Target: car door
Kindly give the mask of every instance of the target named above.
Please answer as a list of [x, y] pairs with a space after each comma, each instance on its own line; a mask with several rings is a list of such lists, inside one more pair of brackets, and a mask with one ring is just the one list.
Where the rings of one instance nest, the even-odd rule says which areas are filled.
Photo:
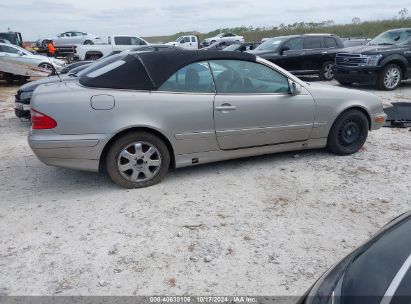
[[276, 60], [276, 64], [277, 64], [288, 71], [292, 71], [291, 72], [300, 70], [303, 63], [304, 58], [303, 58], [305, 54], [303, 50], [303, 44], [304, 40], [300, 37], [296, 38], [293, 38], [285, 42], [280, 48], [278, 59]]
[[304, 54], [301, 58], [301, 63], [300, 70], [307, 71], [316, 71], [320, 69], [322, 65], [322, 37], [320, 36], [308, 36], [304, 37], [304, 41], [303, 50]]
[[215, 95], [215, 90], [212, 76], [207, 62], [196, 62], [180, 69], [161, 85], [159, 89], [151, 92], [152, 103], [151, 101], [148, 106], [152, 106], [157, 114], [153, 116], [157, 120], [156, 125], [163, 127], [170, 137], [175, 139], [174, 153], [179, 154], [217, 150], [219, 150], [215, 135], [213, 115], [213, 103]]
[[226, 150], [294, 142], [307, 140], [313, 127], [314, 115], [314, 100], [308, 92], [295, 95], [290, 94], [288, 78], [279, 72], [261, 63], [233, 60], [212, 60], [210, 64], [213, 75], [217, 93], [214, 102], [214, 121], [218, 144], [221, 149]]

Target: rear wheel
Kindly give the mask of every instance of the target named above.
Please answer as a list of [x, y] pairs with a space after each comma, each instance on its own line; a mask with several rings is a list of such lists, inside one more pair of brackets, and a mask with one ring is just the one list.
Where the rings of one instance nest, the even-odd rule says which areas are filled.
[[41, 43], [42, 48], [44, 49], [48, 49], [48, 45], [50, 41], [48, 40], [43, 40]]
[[99, 54], [91, 54], [87, 56], [86, 60], [96, 61], [97, 60], [101, 58], [102, 56]]
[[388, 91], [393, 90], [397, 88], [401, 82], [402, 78], [402, 71], [401, 69], [398, 65], [394, 64], [388, 64], [383, 70], [379, 76], [378, 80], [377, 81], [377, 86], [379, 89]]
[[170, 155], [167, 147], [164, 142], [155, 135], [145, 132], [134, 132], [125, 135], [116, 140], [111, 146], [107, 154], [106, 161], [106, 167], [109, 175], [116, 184], [125, 188], [140, 188], [150, 186], [158, 183], [163, 179], [167, 172], [170, 164]]
[[319, 75], [321, 80], [331, 81], [334, 77], [334, 63], [330, 61], [328, 61], [323, 64], [321, 68], [320, 75]]
[[327, 147], [329, 151], [338, 155], [348, 155], [357, 152], [364, 144], [367, 138], [369, 126], [368, 120], [365, 114], [359, 110], [353, 109], [344, 112], [337, 118], [332, 127], [329, 134], [328, 139]]

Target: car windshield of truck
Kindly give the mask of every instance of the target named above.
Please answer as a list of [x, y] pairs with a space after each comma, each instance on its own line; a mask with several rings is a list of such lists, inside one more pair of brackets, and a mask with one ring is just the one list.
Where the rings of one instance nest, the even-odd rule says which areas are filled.
[[142, 40], [136, 37], [116, 36], [118, 37], [114, 37], [115, 44], [118, 45], [140, 45], [145, 44]]
[[369, 45], [402, 45], [409, 44], [411, 41], [411, 30], [394, 30], [392, 31], [388, 31], [381, 34], [369, 42]]
[[175, 42], [179, 42], [185, 37], [181, 36], [179, 37], [175, 40]]
[[289, 38], [283, 37], [279, 37], [275, 38], [271, 38], [266, 41], [260, 45], [256, 48], [254, 49], [257, 51], [277, 51], [278, 48], [280, 44], [284, 41], [288, 39]]

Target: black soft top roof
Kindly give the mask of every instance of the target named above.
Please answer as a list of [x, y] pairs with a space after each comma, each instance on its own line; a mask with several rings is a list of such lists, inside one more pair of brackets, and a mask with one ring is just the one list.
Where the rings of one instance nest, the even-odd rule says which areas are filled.
[[131, 53], [123, 59], [126, 63], [112, 70], [97, 77], [91, 78], [86, 76], [80, 77], [80, 82], [83, 86], [106, 88], [144, 90], [156, 90], [177, 71], [185, 66], [196, 62], [210, 60], [233, 60], [256, 61], [256, 56], [252, 54], [239, 52], [203, 51], [164, 51], [162, 52], [151, 52]]

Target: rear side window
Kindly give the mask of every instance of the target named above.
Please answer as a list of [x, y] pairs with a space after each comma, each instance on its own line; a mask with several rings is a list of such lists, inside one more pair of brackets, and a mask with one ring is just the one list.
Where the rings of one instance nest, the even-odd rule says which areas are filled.
[[212, 76], [207, 62], [198, 62], [189, 65], [183, 68], [178, 71], [173, 75], [165, 82], [161, 86], [157, 91], [179, 92], [192, 93], [215, 93], [214, 86]]
[[215, 81], [217, 93], [261, 94], [280, 93], [289, 93], [289, 88], [288, 79], [278, 72], [264, 65], [258, 63], [238, 60], [215, 60], [210, 62], [210, 64]]
[[196, 42], [196, 37], [191, 37], [191, 42]]
[[321, 47], [321, 37], [308, 37], [304, 38], [304, 49], [320, 49]]
[[136, 37], [114, 37], [115, 44], [118, 45], [145, 45], [146, 43], [142, 40]]
[[333, 48], [337, 47], [337, 43], [335, 39], [336, 38], [330, 37], [325, 37], [323, 38], [324, 43], [324, 47], [327, 48]]

